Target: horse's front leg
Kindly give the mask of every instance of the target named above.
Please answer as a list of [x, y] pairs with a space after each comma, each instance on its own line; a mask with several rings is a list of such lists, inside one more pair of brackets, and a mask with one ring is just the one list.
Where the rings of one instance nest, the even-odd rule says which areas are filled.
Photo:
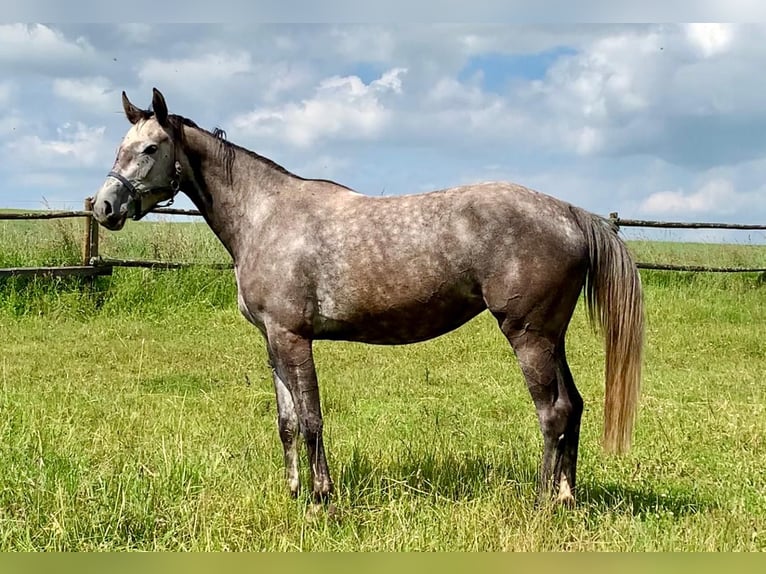
[[281, 381], [289, 392], [293, 402], [302, 434], [305, 442], [310, 463], [314, 502], [327, 502], [333, 488], [323, 443], [323, 425], [318, 384], [313, 358], [311, 341], [282, 328], [277, 327], [267, 330], [268, 341], [277, 378]]
[[293, 497], [297, 497], [300, 489], [299, 464], [298, 460], [299, 426], [299, 420], [292, 396], [287, 386], [278, 373], [275, 359], [269, 347], [269, 357], [274, 383], [277, 404], [278, 416], [277, 420], [279, 436], [283, 446], [284, 454], [285, 476], [290, 493]]

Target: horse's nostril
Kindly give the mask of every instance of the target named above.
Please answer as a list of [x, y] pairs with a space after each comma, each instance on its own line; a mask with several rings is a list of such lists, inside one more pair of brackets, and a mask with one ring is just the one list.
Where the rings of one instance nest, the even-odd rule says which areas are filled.
[[112, 207], [110, 202], [108, 201], [104, 201], [104, 214], [108, 216], [108, 215], [112, 213]]

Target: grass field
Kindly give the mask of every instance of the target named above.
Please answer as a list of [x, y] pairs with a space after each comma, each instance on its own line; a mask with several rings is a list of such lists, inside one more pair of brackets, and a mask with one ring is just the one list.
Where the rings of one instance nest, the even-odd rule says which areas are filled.
[[[443, 338], [415, 345], [389, 348], [319, 341], [316, 348], [330, 465], [335, 479], [340, 520], [305, 521], [306, 497], [293, 502], [286, 494], [270, 376], [260, 335], [239, 316], [231, 271], [116, 269], [113, 277], [99, 278], [91, 289], [74, 281], [8, 280], [0, 286], [0, 550], [765, 550], [766, 534], [766, 285], [756, 276], [644, 273], [648, 328], [642, 401], [633, 450], [625, 457], [608, 457], [600, 451], [603, 356], [601, 339], [590, 332], [582, 307], [576, 313], [567, 339], [571, 368], [586, 401], [578, 472], [579, 502], [574, 510], [534, 508], [535, 476], [542, 445], [535, 413], [511, 350], [486, 314]], [[110, 256], [225, 261], [225, 253], [201, 224], [141, 223], [102, 237], [102, 252]], [[80, 221], [0, 222], [0, 266], [72, 263], [79, 259]], [[632, 242], [639, 259], [680, 263], [766, 266], [766, 246], [700, 246]]]

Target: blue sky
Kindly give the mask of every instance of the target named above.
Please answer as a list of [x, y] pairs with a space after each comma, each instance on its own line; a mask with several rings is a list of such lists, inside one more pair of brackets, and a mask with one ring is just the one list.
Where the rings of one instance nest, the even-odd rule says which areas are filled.
[[766, 221], [766, 108], [762, 78], [766, 63], [766, 27], [755, 25], [427, 25], [324, 25], [2, 24], [0, 36], [0, 207], [76, 207], [101, 184], [128, 124], [121, 112], [120, 93], [124, 88], [136, 105], [148, 105], [154, 85], [164, 92], [171, 112], [182, 114], [204, 126], [225, 128], [230, 139], [273, 159], [301, 176], [334, 179], [368, 194], [412, 193], [475, 181], [499, 179], [515, 181], [600, 213], [619, 211], [622, 217], [762, 223]]

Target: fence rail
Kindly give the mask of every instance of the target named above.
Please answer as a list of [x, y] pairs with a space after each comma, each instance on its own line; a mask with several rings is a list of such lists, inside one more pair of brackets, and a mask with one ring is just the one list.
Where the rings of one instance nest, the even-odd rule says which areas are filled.
[[675, 271], [694, 272], [732, 273], [740, 272], [759, 273], [766, 273], [766, 267], [762, 268], [721, 267], [710, 267], [704, 266], [682, 265], [655, 263], [637, 262], [636, 264], [639, 269]]
[[164, 269], [177, 269], [191, 267], [203, 267], [215, 269], [233, 269], [233, 263], [207, 263], [185, 262], [173, 262], [154, 260], [130, 260], [98, 257], [91, 259], [91, 264], [96, 267], [128, 267], [141, 268]]
[[611, 212], [609, 218], [619, 227], [644, 227], [657, 228], [680, 229], [723, 229], [746, 230], [766, 230], [766, 225], [758, 224], [739, 224], [725, 223], [703, 222], [668, 222], [647, 220], [627, 219], [621, 219], [617, 212]]
[[92, 213], [88, 210], [84, 211], [46, 211], [24, 212], [0, 212], [0, 220], [40, 220], [62, 218], [90, 217]]
[[175, 208], [159, 208], [152, 210], [152, 213], [164, 214], [169, 215], [175, 215], [198, 216], [202, 216], [201, 212], [197, 210], [190, 210]]
[[[99, 226], [92, 214], [92, 198], [86, 198], [83, 210], [16, 212], [0, 212], [0, 220], [40, 220], [84, 217], [82, 259], [81, 265], [53, 267], [29, 267], [0, 269], [0, 278], [11, 276], [42, 276], [57, 277], [74, 275], [91, 279], [99, 275], [111, 275], [114, 267], [135, 267], [157, 269], [176, 269], [194, 266], [201, 266], [217, 269], [233, 269], [233, 263], [203, 263], [116, 259], [101, 256], [99, 252]], [[766, 225], [758, 224], [742, 224], [703, 222], [668, 222], [619, 218], [618, 212], [611, 212], [608, 218], [618, 227], [639, 227], [681, 229], [723, 229], [746, 230], [766, 230]], [[715, 267], [644, 262], [638, 262], [637, 266], [642, 269], [694, 272], [734, 273], [738, 272], [759, 273], [766, 273], [766, 268]], [[201, 216], [200, 211], [174, 208], [157, 208], [152, 213], [168, 215]]]
[[86, 266], [72, 266], [38, 267], [6, 268], [0, 268], [0, 277], [19, 276], [38, 276], [59, 277], [70, 276], [74, 275], [84, 277], [91, 277], [105, 275], [111, 275], [113, 271], [113, 266], [84, 265]]

